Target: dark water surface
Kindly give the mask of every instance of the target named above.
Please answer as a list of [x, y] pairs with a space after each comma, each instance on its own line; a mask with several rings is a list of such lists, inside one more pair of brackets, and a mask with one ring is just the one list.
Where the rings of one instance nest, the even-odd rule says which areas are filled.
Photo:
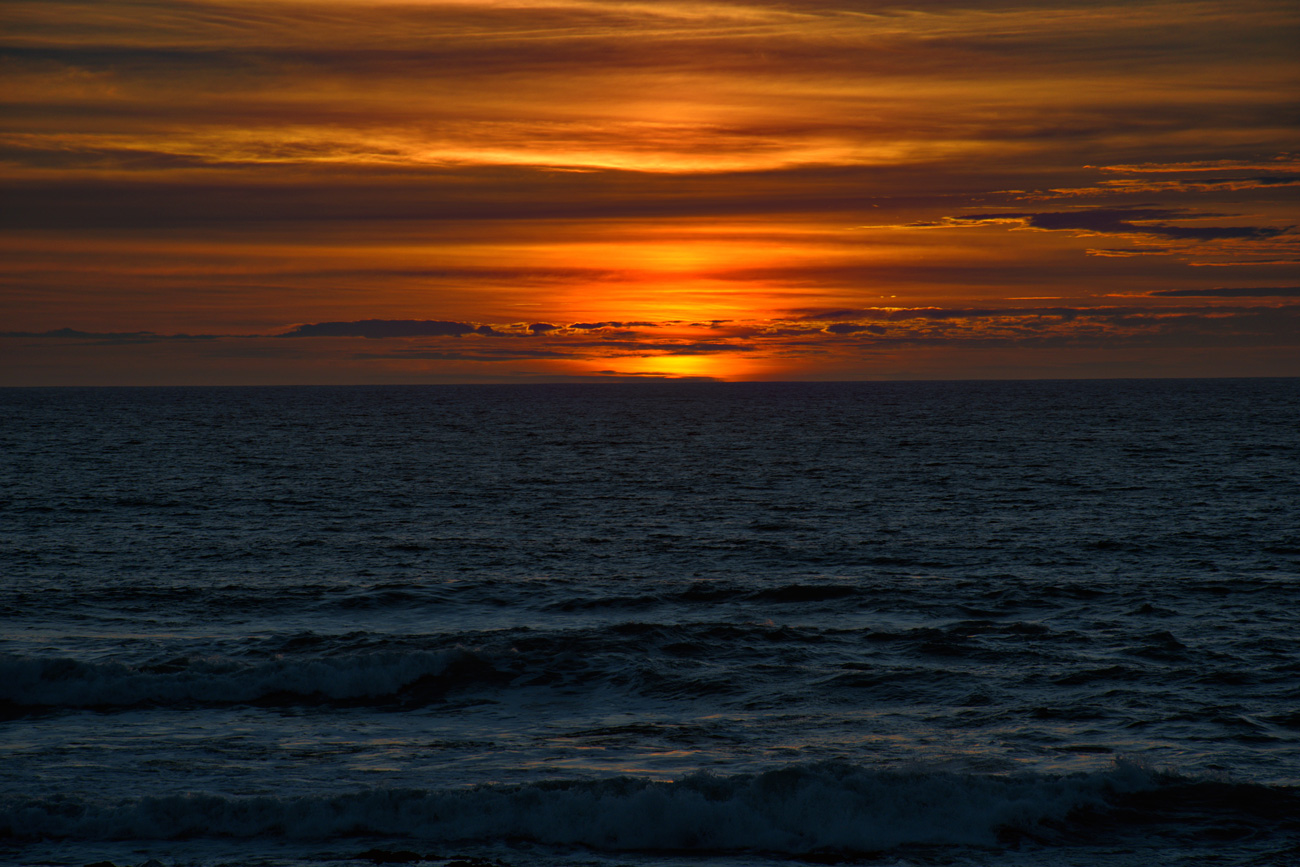
[[1300, 864], [1300, 380], [1061, 382], [0, 390], [0, 862], [57, 864], [356, 865], [411, 852], [436, 865], [470, 857], [526, 865], [780, 864], [792, 859], [890, 864]]

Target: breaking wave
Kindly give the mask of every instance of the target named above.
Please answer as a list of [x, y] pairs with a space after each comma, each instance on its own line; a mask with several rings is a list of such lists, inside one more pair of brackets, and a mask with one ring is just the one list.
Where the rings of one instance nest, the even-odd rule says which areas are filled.
[[652, 850], [807, 852], [822, 850], [868, 853], [907, 844], [987, 845], [1026, 836], [1040, 838], [1080, 812], [1105, 811], [1128, 796], [1181, 786], [1137, 765], [1121, 763], [1108, 771], [1064, 776], [978, 776], [949, 773], [885, 772], [837, 761], [727, 777], [698, 773], [672, 783], [625, 777], [593, 781], [546, 781], [514, 785], [492, 784], [457, 790], [366, 790], [330, 796], [236, 798], [199, 794], [93, 802], [70, 798], [0, 800], [0, 836], [11, 839], [148, 840], [206, 837], [321, 839], [344, 836], [403, 837], [429, 842], [484, 842], [511, 840], [613, 851]]

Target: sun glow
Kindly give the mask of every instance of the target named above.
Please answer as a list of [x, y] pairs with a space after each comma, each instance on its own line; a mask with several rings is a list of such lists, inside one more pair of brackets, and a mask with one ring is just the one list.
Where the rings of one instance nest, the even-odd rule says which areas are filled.
[[765, 364], [763, 359], [750, 357], [745, 353], [723, 351], [697, 354], [649, 354], [638, 356], [609, 359], [591, 366], [611, 374], [680, 379], [685, 378], [706, 378], [724, 380], [741, 380], [761, 376]]
[[556, 282], [549, 287], [548, 302], [558, 315], [576, 320], [642, 320], [689, 323], [764, 318], [788, 304], [789, 287], [763, 273], [764, 269], [776, 273], [794, 263], [815, 259], [822, 262], [835, 261], [843, 252], [774, 227], [764, 227], [756, 238], [753, 226], [700, 222], [667, 226], [641, 224], [592, 228], [593, 236], [580, 241], [556, 242], [528, 251], [540, 268], [573, 269], [574, 280]]

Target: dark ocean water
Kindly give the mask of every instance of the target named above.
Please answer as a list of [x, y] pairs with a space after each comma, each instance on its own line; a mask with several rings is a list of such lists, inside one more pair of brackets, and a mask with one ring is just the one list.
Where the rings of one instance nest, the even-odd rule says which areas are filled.
[[0, 390], [0, 861], [19, 864], [358, 865], [419, 857], [434, 865], [718, 865], [846, 862], [897, 865], [1293, 865], [1300, 854], [1300, 380], [1056, 382]]

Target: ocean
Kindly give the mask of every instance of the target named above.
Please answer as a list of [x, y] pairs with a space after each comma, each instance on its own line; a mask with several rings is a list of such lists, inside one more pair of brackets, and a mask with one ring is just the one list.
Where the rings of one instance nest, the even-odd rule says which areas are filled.
[[568, 385], [0, 390], [0, 862], [27, 865], [354, 867], [383, 863], [486, 867], [846, 864], [922, 865], [1295, 865], [1300, 853], [1300, 379], [1027, 382], [761, 383], [655, 382]]

